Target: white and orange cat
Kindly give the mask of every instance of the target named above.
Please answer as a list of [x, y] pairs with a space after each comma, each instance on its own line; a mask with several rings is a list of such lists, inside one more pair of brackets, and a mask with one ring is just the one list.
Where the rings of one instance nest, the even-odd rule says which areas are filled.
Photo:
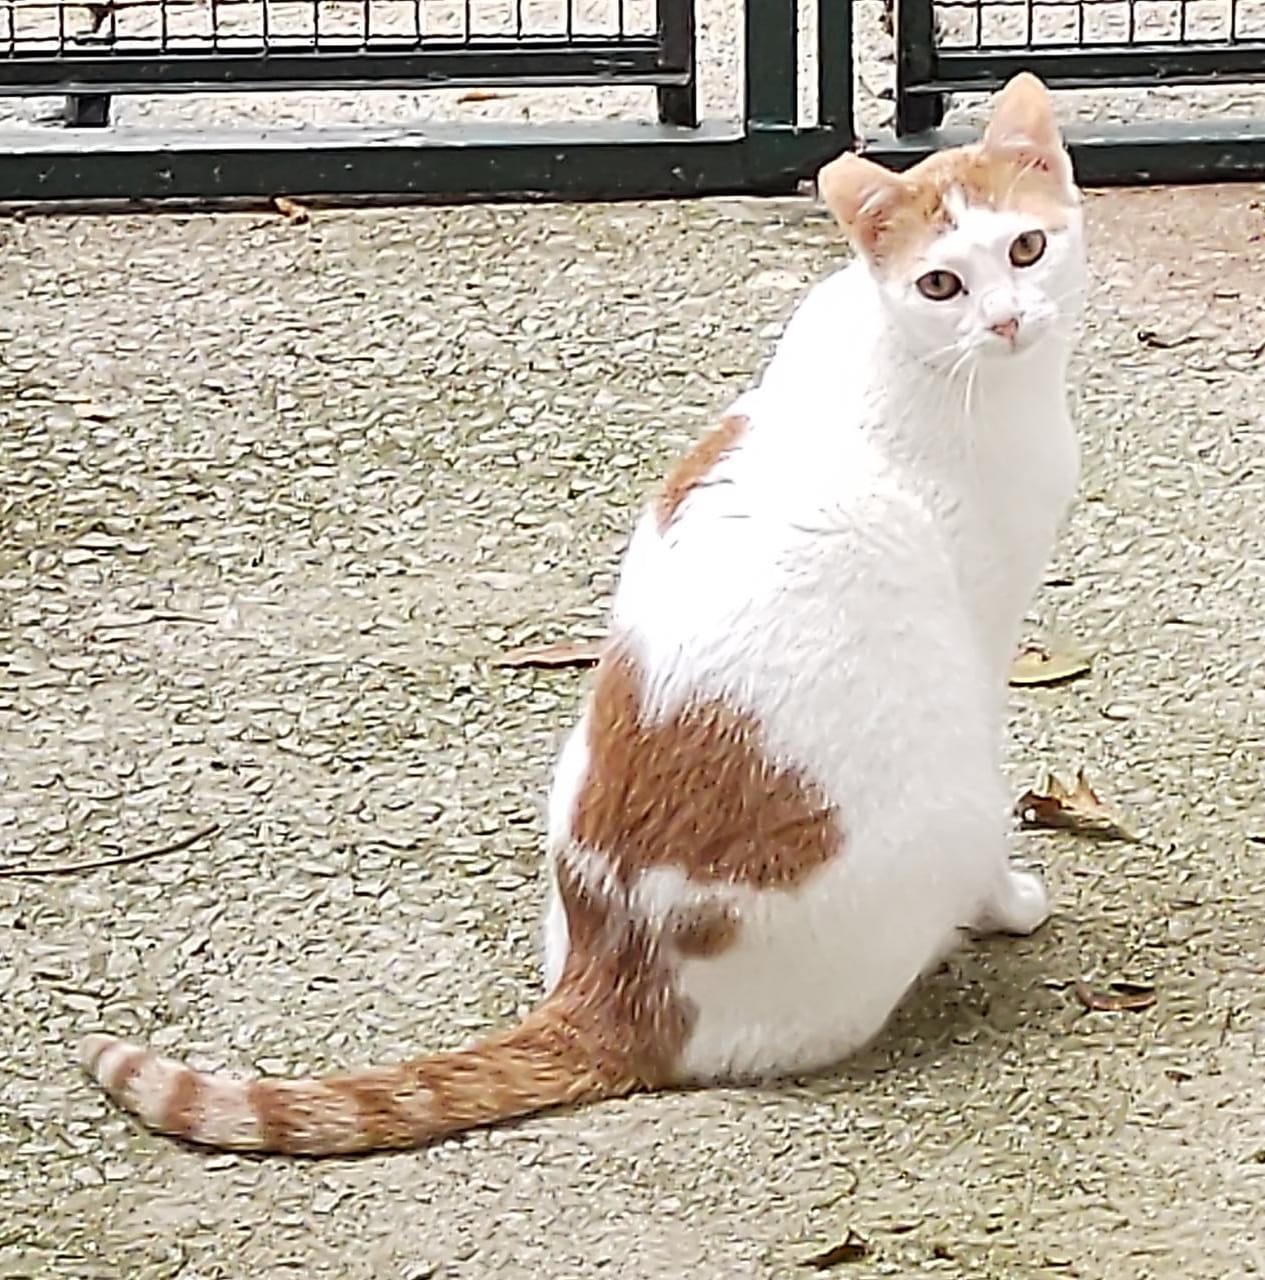
[[610, 640], [580, 720], [561, 753], [549, 802], [545, 998], [521, 1023], [464, 1050], [320, 1079], [247, 1081], [201, 1073], [105, 1034], [86, 1038], [82, 1060], [115, 1100], [154, 1129], [212, 1147], [318, 1155], [405, 1147], [550, 1107], [681, 1085], [805, 1073], [836, 1062], [872, 1038], [916, 979], [945, 955], [964, 929], [1030, 933], [1050, 910], [1040, 877], [1010, 864], [1008, 795], [1000, 768], [1007, 668], [1028, 606], [1077, 483], [1078, 451], [1065, 400], [1068, 360], [1085, 290], [1080, 200], [1043, 85], [1023, 74], [1002, 90], [982, 143], [937, 154], [900, 176], [850, 153], [821, 170], [820, 193], [858, 252], [853, 263], [812, 290], [792, 320], [763, 379], [682, 462], [639, 522], [621, 571]]

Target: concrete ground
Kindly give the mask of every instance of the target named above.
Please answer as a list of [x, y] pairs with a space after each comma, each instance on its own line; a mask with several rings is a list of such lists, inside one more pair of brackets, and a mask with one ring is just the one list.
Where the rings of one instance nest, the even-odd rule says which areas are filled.
[[[543, 787], [585, 677], [491, 666], [508, 645], [597, 634], [635, 508], [672, 457], [761, 366], [796, 299], [842, 255], [824, 215], [808, 200], [327, 214], [304, 226], [261, 215], [54, 219], [0, 225], [0, 1277], [210, 1280], [285, 1277], [763, 1278], [814, 1275], [807, 1261], [856, 1232], [869, 1251], [832, 1275], [1226, 1280], [1265, 1273], [1265, 801], [1261, 799], [1265, 598], [1262, 190], [1234, 188], [1092, 195], [1094, 298], [1076, 373], [1087, 472], [1081, 498], [1031, 622], [1032, 636], [1095, 650], [1093, 673], [1063, 688], [1015, 691], [1010, 759], [1015, 788], [1081, 766], [1144, 836], [1137, 846], [1030, 833], [1019, 848], [1048, 871], [1057, 914], [1036, 938], [972, 945], [918, 991], [872, 1050], [827, 1078], [775, 1087], [645, 1098], [550, 1116], [405, 1155], [316, 1163], [205, 1154], [142, 1133], [78, 1074], [73, 1042], [94, 1027], [136, 1034], [205, 1065], [299, 1073], [459, 1044], [534, 999]], [[220, 830], [181, 852], [97, 872], [20, 879], [5, 872], [153, 849], [216, 823]], [[1158, 1003], [1140, 1012], [1085, 1012], [1073, 987], [1153, 983]]]

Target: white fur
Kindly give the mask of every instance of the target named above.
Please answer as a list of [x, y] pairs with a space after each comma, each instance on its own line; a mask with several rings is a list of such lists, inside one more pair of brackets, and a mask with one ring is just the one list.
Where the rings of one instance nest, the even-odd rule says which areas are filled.
[[[648, 920], [664, 919], [673, 907], [710, 898], [731, 905], [742, 922], [737, 944], [714, 957], [681, 960], [677, 986], [698, 1013], [680, 1068], [691, 1079], [731, 1078], [811, 1069], [838, 1060], [873, 1036], [915, 979], [947, 952], [963, 927], [1031, 932], [1049, 913], [1040, 879], [1009, 867], [1008, 798], [999, 767], [1007, 667], [1078, 476], [1077, 446], [1065, 403], [1067, 361], [1083, 289], [1080, 219], [1050, 237], [1043, 261], [1020, 271], [1005, 256], [1015, 235], [1033, 225], [1018, 215], [962, 207], [955, 225], [905, 277], [881, 280], [860, 260], [813, 289], [793, 318], [761, 384], [733, 407], [750, 418], [750, 430], [663, 532], [648, 511], [627, 552], [614, 609], [614, 632], [628, 639], [645, 673], [648, 715], [668, 716], [690, 697], [718, 697], [759, 719], [771, 757], [810, 776], [836, 804], [846, 835], [841, 854], [793, 892], [693, 885], [678, 871], [647, 872], [628, 892], [628, 903]], [[595, 886], [602, 881], [601, 855], [568, 846], [571, 810], [587, 756], [582, 725], [567, 744], [551, 798], [550, 847]], [[951, 303], [928, 301], [912, 286], [918, 272], [954, 269], [969, 291]], [[547, 983], [556, 981], [567, 946], [564, 917], [555, 900], [547, 918]], [[1000, 317], [1020, 320], [1016, 350], [988, 330]]]
[[[587, 736], [587, 716], [583, 716], [570, 735], [556, 764], [549, 801], [547, 841], [549, 850], [566, 848], [570, 839], [572, 810], [575, 796], [582, 782], [588, 761]], [[543, 930], [543, 975], [546, 994], [552, 991], [561, 977], [568, 950], [568, 933], [566, 916], [551, 873]]]
[[248, 1091], [241, 1081], [214, 1075], [203, 1075], [201, 1079], [202, 1089], [199, 1099], [200, 1112], [198, 1128], [202, 1139], [213, 1144], [235, 1149], [251, 1149], [259, 1144], [261, 1137], [259, 1121], [251, 1104]]

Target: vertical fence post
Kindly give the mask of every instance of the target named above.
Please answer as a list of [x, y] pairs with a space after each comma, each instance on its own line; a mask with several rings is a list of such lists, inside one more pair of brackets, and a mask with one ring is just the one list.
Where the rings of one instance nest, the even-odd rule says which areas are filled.
[[66, 97], [63, 112], [63, 119], [65, 124], [72, 127], [104, 127], [109, 125], [111, 97], [105, 94], [71, 94]]
[[673, 68], [689, 67], [689, 83], [683, 86], [661, 86], [656, 89], [658, 115], [661, 123], [693, 127], [698, 125], [696, 41], [695, 36], [695, 0], [657, 0], [657, 32], [664, 61]]
[[797, 0], [746, 0], [745, 7], [745, 120], [749, 130], [789, 128], [797, 123]]
[[855, 143], [855, 124], [852, 107], [853, 83], [852, 0], [818, 0], [818, 118], [820, 127], [842, 132], [846, 146]]
[[937, 127], [943, 120], [945, 105], [943, 96], [938, 94], [914, 94], [911, 90], [932, 80], [935, 76], [937, 53], [936, 47], [934, 0], [897, 0], [895, 30], [896, 50], [896, 131], [898, 135], [917, 134]]

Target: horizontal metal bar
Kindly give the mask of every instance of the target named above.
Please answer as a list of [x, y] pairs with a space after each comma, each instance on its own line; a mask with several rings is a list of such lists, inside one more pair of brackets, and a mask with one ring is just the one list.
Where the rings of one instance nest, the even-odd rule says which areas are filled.
[[991, 91], [1020, 70], [1033, 72], [1053, 88], [1066, 89], [1133, 87], [1232, 82], [1265, 81], [1265, 41], [1245, 41], [1232, 44], [1155, 44], [1124, 46], [966, 50], [942, 48], [937, 51], [934, 74], [916, 83], [905, 85], [908, 94], [931, 95], [952, 91]]
[[[565, 127], [427, 125], [424, 131], [345, 129], [199, 133], [141, 130], [41, 134], [0, 132], [0, 205], [174, 205], [261, 204], [282, 193], [327, 204], [553, 199], [679, 198], [704, 195], [789, 193], [850, 143], [842, 130], [764, 129], [743, 138], [734, 125], [705, 124], [696, 130], [649, 124], [606, 123]], [[1088, 187], [1265, 179], [1265, 119], [1071, 128], [1066, 131], [1080, 181]], [[976, 137], [970, 130], [951, 129], [900, 139], [889, 133], [868, 137], [861, 146], [867, 156], [900, 169], [945, 146], [959, 145]]]
[[711, 194], [786, 193], [851, 144], [850, 136], [839, 130], [766, 129], [744, 137], [736, 124], [706, 124], [695, 129], [663, 125], [606, 122], [560, 127], [426, 124], [423, 129], [224, 130], [206, 133], [130, 129], [91, 134], [0, 132], [0, 204], [112, 202], [129, 204], [174, 201], [186, 206], [227, 201], [265, 203], [277, 195], [316, 198], [324, 202], [466, 202], [483, 200], [673, 198]]
[[404, 49], [316, 51], [293, 45], [263, 49], [187, 53], [109, 53], [96, 48], [70, 49], [55, 55], [0, 59], [0, 95], [44, 94], [89, 88], [102, 93], [148, 93], [254, 89], [265, 90], [308, 89], [335, 85], [347, 88], [404, 88], [494, 86], [678, 85], [689, 83], [690, 66], [667, 63], [655, 36], [614, 41], [560, 40], [553, 42], [480, 41], [445, 48], [442, 44], [419, 52], [413, 44]]
[[[1265, 180], [1265, 119], [1216, 119], [1203, 121], [1159, 122], [1071, 127], [1063, 130], [1080, 184], [1084, 186], [1140, 186], [1216, 182]], [[862, 147], [867, 157], [895, 168], [905, 168], [939, 149], [977, 140], [978, 135], [965, 129], [944, 129], [900, 139], [890, 132], [867, 137]]]

